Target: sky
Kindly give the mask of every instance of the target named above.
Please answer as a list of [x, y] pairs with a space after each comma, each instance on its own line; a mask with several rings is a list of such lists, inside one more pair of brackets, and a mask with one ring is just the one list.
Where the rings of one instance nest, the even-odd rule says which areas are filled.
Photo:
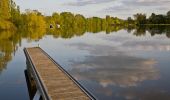
[[124, 19], [130, 16], [131, 18], [134, 14], [139, 13], [144, 13], [148, 15], [148, 16], [153, 12], [159, 14], [166, 14], [168, 10], [169, 12], [170, 10], [170, 0], [13, 0], [17, 3], [16, 4], [20, 6], [22, 12], [24, 12], [26, 8], [27, 9], [38, 10], [41, 12], [46, 15], [50, 15], [54, 12], [62, 12], [67, 11], [72, 12], [75, 14], [82, 14], [87, 17], [97, 16], [100, 17], [104, 17], [107, 15], [109, 15], [122, 18]]

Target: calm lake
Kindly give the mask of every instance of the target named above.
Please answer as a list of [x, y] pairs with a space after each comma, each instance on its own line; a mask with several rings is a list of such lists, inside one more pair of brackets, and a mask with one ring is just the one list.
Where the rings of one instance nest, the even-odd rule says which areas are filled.
[[88, 90], [92, 94], [99, 100], [170, 100], [170, 29], [164, 29], [153, 28], [149, 30], [127, 30], [123, 29], [107, 33], [105, 31], [97, 32], [85, 32], [82, 34], [75, 33], [70, 35], [69, 32], [63, 34], [59, 32], [54, 33], [46, 32], [42, 30], [32, 30], [27, 32], [23, 31], [20, 31], [16, 33], [9, 31], [8, 32], [4, 31], [0, 32], [0, 100], [29, 100], [29, 96], [28, 91], [26, 80], [24, 72], [26, 68], [26, 59], [23, 50], [24, 47], [32, 47], [40, 45], [40, 47], [46, 51], [49, 55], [65, 69]]

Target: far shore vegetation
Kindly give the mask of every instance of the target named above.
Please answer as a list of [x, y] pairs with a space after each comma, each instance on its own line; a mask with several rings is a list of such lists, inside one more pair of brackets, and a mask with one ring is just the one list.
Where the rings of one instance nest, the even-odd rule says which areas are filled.
[[57, 25], [61, 25], [59, 26], [64, 29], [70, 27], [76, 28], [77, 29], [81, 28], [85, 30], [92, 30], [92, 28], [101, 28], [101, 30], [105, 30], [109, 27], [117, 26], [122, 27], [136, 27], [144, 25], [150, 25], [148, 26], [155, 25], [170, 25], [170, 11], [168, 11], [166, 15], [158, 14], [158, 15], [153, 13], [147, 18], [146, 14], [138, 13], [134, 15], [134, 18], [129, 17], [125, 20], [116, 17], [112, 17], [108, 15], [104, 18], [95, 17], [87, 18], [86, 18], [82, 15], [78, 14], [74, 14], [70, 12], [65, 12], [59, 13], [55, 12], [51, 15], [53, 16], [45, 16], [41, 14], [42, 13], [36, 10], [26, 10], [25, 13], [21, 13], [20, 10], [19, 6], [18, 6], [11, 0], [1, 0], [0, 5], [0, 30], [16, 30], [20, 28], [25, 28], [32, 27], [36, 28], [36, 27], [48, 29], [51, 25], [52, 26], [55, 28], [57, 27], [58, 29]]

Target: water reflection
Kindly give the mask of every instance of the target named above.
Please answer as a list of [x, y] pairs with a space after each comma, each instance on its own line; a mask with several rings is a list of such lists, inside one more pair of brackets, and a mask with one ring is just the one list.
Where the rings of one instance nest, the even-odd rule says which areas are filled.
[[[27, 28], [16, 31], [0, 31], [0, 72], [3, 72], [6, 68], [11, 60], [18, 60], [13, 58], [20, 47], [21, 47], [24, 39], [28, 44], [35, 43], [40, 41], [44, 41], [43, 43], [49, 42], [53, 43], [53, 42], [42, 39], [47, 35], [50, 35], [54, 37], [53, 39], [57, 41], [57, 43], [61, 43], [60, 45], [55, 47], [49, 44], [49, 48], [55, 48], [56, 51], [62, 44], [63, 48], [66, 46], [77, 49], [64, 50], [72, 57], [69, 58], [74, 58], [74, 54], [78, 54], [75, 56], [79, 56], [81, 55], [76, 53], [82, 50], [82, 51], [86, 51], [89, 53], [84, 55], [84, 59], [76, 60], [72, 59], [68, 61], [72, 62], [69, 66], [73, 69], [68, 68], [70, 73], [77, 79], [84, 82], [87, 87], [89, 86], [95, 91], [91, 91], [100, 99], [105, 99], [105, 98], [118, 100], [127, 99], [131, 100], [140, 98], [144, 100], [154, 99], [155, 100], [159, 97], [165, 99], [169, 98], [170, 92], [165, 88], [158, 88], [165, 86], [157, 82], [164, 83], [161, 79], [165, 78], [166, 82], [168, 79], [169, 73], [164, 74], [164, 73], [168, 67], [165, 67], [169, 64], [167, 60], [170, 57], [163, 58], [169, 54], [170, 46], [168, 38], [170, 37], [170, 26], [150, 26], [132, 27], [114, 26], [105, 28], [95, 27], [86, 27], [80, 28], [79, 26], [70, 28], [66, 27], [62, 27], [58, 29], [31, 28]], [[88, 38], [95, 33], [93, 39], [96, 40], [95, 43], [86, 43], [92, 38]], [[153, 90], [147, 86], [149, 84], [156, 84]], [[84, 34], [85, 38], [80, 38], [82, 43], [78, 39], [78, 43], [74, 37], [83, 37]], [[105, 31], [105, 33], [110, 35], [105, 35], [100, 31]], [[70, 40], [61, 44], [66, 39]], [[99, 31], [99, 37], [95, 36]], [[63, 38], [59, 41], [55, 38]], [[12, 74], [6, 73], [8, 74], [13, 78]], [[63, 56], [61, 60], [65, 61]], [[71, 56], [70, 52], [74, 52]], [[122, 30], [127, 30], [127, 32], [125, 31], [122, 32]], [[166, 88], [170, 85], [165, 85]], [[61, 50], [58, 52], [62, 54]], [[67, 42], [73, 42], [71, 43], [65, 43]], [[156, 54], [152, 54], [156, 51]], [[154, 96], [158, 97], [155, 99]]]
[[[145, 90], [142, 90], [143, 91], [136, 89], [128, 89], [124, 91], [122, 91], [116, 95], [119, 96], [123, 97], [127, 100], [138, 100], [139, 97], [140, 99], [141, 100], [169, 100], [170, 96], [170, 95], [169, 91], [166, 91], [162, 89], [153, 87], [149, 87], [146, 89], [144, 88]], [[146, 90], [147, 90], [148, 91], [144, 91]]]
[[35, 27], [28, 27], [30, 28], [25, 28], [21, 30], [20, 29], [18, 33], [21, 34], [21, 38], [25, 38], [29, 40], [27, 41], [37, 41], [43, 38], [43, 37], [46, 33], [46, 29], [37, 27], [33, 28]]
[[158, 41], [153, 41], [153, 42], [145, 40], [146, 41], [137, 41], [133, 42], [135, 41], [130, 41], [123, 44], [122, 46], [126, 47], [128, 50], [133, 50], [131, 49], [135, 50], [134, 49], [136, 50], [149, 51], [155, 50], [164, 51], [170, 51], [170, 44], [165, 41], [160, 41], [162, 40]]
[[130, 32], [133, 30], [136, 30], [132, 33], [136, 36], [145, 36], [148, 31], [151, 35], [151, 36], [155, 36], [157, 34], [166, 34], [167, 37], [170, 38], [170, 26], [159, 26], [161, 25], [155, 26], [150, 25], [152, 26], [144, 26], [146, 25], [134, 28], [129, 27], [131, 28], [127, 28], [127, 31]]
[[10, 31], [2, 31], [4, 32], [0, 32], [0, 73], [5, 67], [6, 69], [6, 67], [8, 63], [8, 62], [12, 60], [12, 54], [15, 53], [15, 52], [17, 49], [15, 38], [14, 33]]
[[31, 40], [36, 41], [42, 39], [42, 38], [45, 34], [46, 33], [46, 29], [36, 28], [25, 28], [27, 29], [18, 30], [18, 32], [14, 31], [0, 31], [0, 71], [2, 71], [7, 66], [8, 62], [12, 60], [12, 55], [15, 55], [15, 53], [17, 50], [20, 45], [21, 47], [21, 42], [22, 38], [27, 38], [29, 42], [30, 41], [33, 41]]
[[81, 61], [70, 61], [72, 62], [72, 66], [74, 66], [70, 72], [72, 72], [72, 73], [77, 79], [82, 80], [94, 81], [100, 84], [101, 86], [106, 87], [110, 85], [115, 85], [121, 87], [137, 86], [138, 84], [139, 83], [145, 80], [157, 80], [159, 77], [159, 72], [157, 68], [155, 68], [156, 61], [153, 59], [146, 59], [133, 56], [129, 55], [126, 53], [116, 49], [116, 48], [109, 46], [98, 45], [78, 44], [73, 44], [73, 45], [82, 50], [86, 50], [90, 52], [89, 56], [86, 56], [85, 60]]
[[57, 38], [59, 37], [64, 38], [71, 38], [75, 36], [81, 36], [87, 32], [94, 33], [98, 33], [102, 31], [103, 31], [107, 34], [114, 33], [112, 32], [117, 32], [121, 30], [127, 30], [128, 33], [133, 33], [133, 35], [138, 36], [145, 36], [148, 31], [151, 35], [152, 36], [154, 36], [158, 34], [166, 34], [167, 38], [170, 38], [170, 26], [154, 26], [150, 25], [152, 26], [145, 26], [135, 27], [127, 26], [129, 27], [121, 26], [112, 26], [104, 28], [95, 26], [91, 27], [73, 27], [75, 26], [71, 27], [62, 27], [59, 29], [47, 29], [47, 33], [52, 35]]

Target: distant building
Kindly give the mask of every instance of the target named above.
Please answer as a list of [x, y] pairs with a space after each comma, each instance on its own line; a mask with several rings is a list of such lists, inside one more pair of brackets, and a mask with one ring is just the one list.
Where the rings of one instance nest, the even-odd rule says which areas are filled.
[[[60, 24], [56, 24], [56, 28], [60, 28], [61, 27]], [[51, 29], [54, 28], [52, 23], [51, 25], [50, 23], [50, 26], [49, 26]]]
[[55, 27], [60, 28], [60, 25], [58, 24], [55, 25], [57, 26]]
[[50, 24], [50, 28], [53, 28], [53, 26], [54, 25]]

